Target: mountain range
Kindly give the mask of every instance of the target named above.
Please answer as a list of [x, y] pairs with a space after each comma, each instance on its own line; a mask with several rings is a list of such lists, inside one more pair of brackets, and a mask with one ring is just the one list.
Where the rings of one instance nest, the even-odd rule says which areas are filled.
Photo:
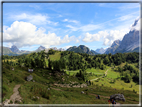
[[[117, 40], [115, 40], [109, 48], [105, 49], [102, 48], [94, 50], [90, 50], [89, 48], [84, 45], [81, 45], [77, 47], [78, 46], [73, 46], [67, 49], [66, 51], [73, 51], [77, 53], [86, 53], [91, 55], [102, 54], [107, 54], [111, 53], [112, 54], [118, 53], [131, 52], [139, 52], [140, 45], [139, 44], [139, 30], [133, 29], [134, 30], [130, 30], [129, 33], [125, 34], [122, 40], [123, 41]], [[38, 47], [39, 48], [34, 51], [30, 51], [22, 50], [20, 51], [14, 44], [11, 48], [5, 47], [3, 47], [3, 55], [16, 55], [27, 54], [33, 52], [39, 52], [43, 50], [45, 50], [45, 52], [47, 52], [51, 49], [59, 51], [64, 51], [66, 50], [61, 48], [57, 49], [56, 47], [50, 48], [46, 48], [42, 46]], [[134, 24], [131, 26], [134, 27], [137, 25], [139, 19], [137, 20], [135, 20]], [[1, 49], [0, 52], [1, 54]]]
[[[34, 52], [39, 52], [43, 50], [45, 50], [47, 52], [51, 49], [60, 51], [64, 51], [66, 50], [61, 48], [57, 49], [56, 47], [50, 48], [46, 48], [48, 49], [44, 48], [46, 47], [40, 46], [34, 51], [18, 50], [20, 49], [16, 48], [18, 47], [14, 45], [10, 48], [8, 47], [4, 47], [3, 45], [3, 55], [7, 55], [12, 56], [10, 55], [15, 55], [28, 54]], [[0, 56], [1, 54], [1, 49], [0, 51]]]
[[[122, 40], [123, 41], [118, 40], [114, 41], [110, 48], [107, 49], [105, 53], [106, 54], [112, 53], [111, 54], [119, 53], [134, 52], [139, 52], [140, 45], [139, 38], [139, 30], [133, 29], [134, 30], [130, 30], [129, 33], [125, 34]], [[135, 20], [134, 24], [131, 26], [135, 27], [137, 24], [139, 19], [137, 20]]]

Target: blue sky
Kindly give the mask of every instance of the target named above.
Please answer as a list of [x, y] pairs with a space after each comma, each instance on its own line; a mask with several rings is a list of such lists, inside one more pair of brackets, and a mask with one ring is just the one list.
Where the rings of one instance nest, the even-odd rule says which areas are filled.
[[15, 45], [22, 50], [28, 50], [32, 51], [36, 49], [41, 45], [47, 48], [54, 47], [67, 49], [68, 47], [73, 46], [86, 45], [91, 49], [95, 50], [99, 48], [105, 48], [110, 47], [113, 42], [118, 39], [122, 40], [125, 34], [129, 32], [133, 23], [140, 15], [140, 3], [3, 3], [3, 28], [4, 33], [3, 40], [3, 45], [7, 47], [12, 47], [10, 46]]

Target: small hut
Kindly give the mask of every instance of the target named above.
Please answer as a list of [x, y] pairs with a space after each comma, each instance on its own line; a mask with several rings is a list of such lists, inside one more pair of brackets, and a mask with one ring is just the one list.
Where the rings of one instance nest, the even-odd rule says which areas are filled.
[[29, 69], [28, 67], [28, 72], [31, 73], [33, 72], [33, 69]]

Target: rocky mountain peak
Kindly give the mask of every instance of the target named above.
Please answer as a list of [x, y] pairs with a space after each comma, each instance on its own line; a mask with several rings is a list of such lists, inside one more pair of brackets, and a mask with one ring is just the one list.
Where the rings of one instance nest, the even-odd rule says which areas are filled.
[[65, 51], [65, 49], [61, 48], [57, 49], [60, 51]]
[[120, 45], [121, 43], [121, 41], [119, 40], [115, 40], [112, 44], [111, 46], [112, 48]]
[[79, 45], [79, 49], [80, 47], [85, 53], [90, 51], [90, 49], [84, 45]]
[[13, 45], [10, 49], [11, 51], [15, 53], [20, 52], [20, 50], [16, 47], [18, 46]]
[[137, 25], [139, 20], [140, 19], [136, 19], [133, 25], [131, 26], [133, 27]]
[[59, 50], [55, 47], [50, 48], [52, 49], [55, 50]]
[[40, 50], [42, 50], [47, 49], [45, 47], [41, 46], [37, 49]]
[[105, 53], [106, 49], [101, 48], [99, 49], [94, 50], [98, 53], [102, 54]]
[[140, 18], [139, 18], [135, 20], [134, 24], [133, 24], [129, 33], [132, 31], [139, 31], [140, 29]]

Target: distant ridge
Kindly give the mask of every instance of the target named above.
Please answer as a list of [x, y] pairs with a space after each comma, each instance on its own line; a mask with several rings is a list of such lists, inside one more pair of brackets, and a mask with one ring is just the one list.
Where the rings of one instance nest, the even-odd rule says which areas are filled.
[[3, 53], [1, 53], [1, 48], [0, 51], [0, 56], [1, 54], [5, 55], [9, 55], [9, 56], [13, 55], [17, 55], [17, 54], [11, 51], [10, 48], [6, 47], [3, 46]]
[[45, 47], [41, 46], [39, 47], [37, 47], [39, 48], [35, 50], [35, 52], [39, 52], [46, 49]]
[[94, 50], [98, 53], [102, 54], [105, 53], [106, 49], [102, 48]]
[[94, 55], [98, 54], [98, 53], [92, 50], [90, 52], [90, 49], [84, 45], [79, 45], [78, 47], [76, 46], [71, 47], [66, 50], [68, 51], [72, 51], [78, 53], [86, 53], [90, 55]]

